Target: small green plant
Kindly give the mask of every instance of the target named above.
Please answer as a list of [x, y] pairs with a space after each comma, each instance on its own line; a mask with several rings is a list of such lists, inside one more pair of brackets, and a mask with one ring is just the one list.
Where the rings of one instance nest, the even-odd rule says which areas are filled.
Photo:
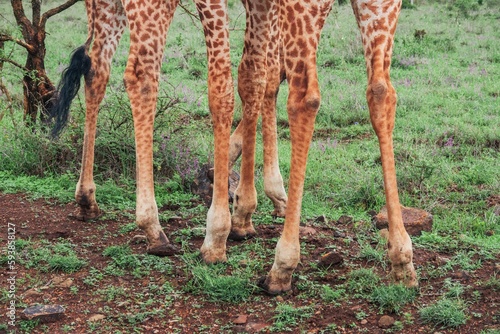
[[497, 277], [497, 273], [494, 273], [492, 277], [487, 281], [484, 284], [485, 287], [493, 289], [495, 291], [500, 291], [500, 278]]
[[293, 305], [286, 303], [278, 303], [278, 304], [275, 310], [275, 315], [273, 316], [274, 322], [272, 330], [277, 332], [290, 331], [299, 324], [299, 321], [304, 320], [308, 318], [312, 315], [313, 309], [311, 306], [294, 307]]
[[230, 275], [223, 274], [223, 265], [208, 266], [204, 264], [198, 264], [190, 268], [192, 277], [185, 287], [187, 291], [206, 295], [210, 301], [215, 301], [235, 303], [241, 302], [248, 299], [255, 287], [250, 282], [248, 278], [243, 276], [238, 276], [238, 273], [234, 272]]
[[39, 325], [40, 321], [37, 319], [35, 320], [20, 320], [19, 323], [19, 328], [21, 331], [22, 332], [26, 333], [30, 333]]
[[321, 292], [320, 297], [321, 295], [322, 300], [326, 302], [326, 303], [330, 303], [334, 305], [340, 305], [340, 301], [344, 298], [346, 293], [345, 289], [341, 288], [338, 288], [334, 289], [328, 285], [322, 285]]
[[380, 244], [375, 248], [372, 247], [369, 242], [365, 240], [362, 242], [360, 238], [359, 242], [360, 246], [359, 257], [366, 260], [368, 262], [372, 262], [376, 264], [381, 264], [384, 269], [386, 268], [385, 255], [385, 249], [384, 245]]
[[419, 313], [421, 321], [441, 328], [456, 328], [466, 323], [467, 317], [464, 312], [465, 306], [461, 300], [453, 300], [444, 298], [431, 305], [420, 309]]
[[415, 299], [417, 294], [415, 289], [411, 288], [407, 288], [401, 284], [393, 285], [375, 287], [369, 297], [370, 301], [378, 305], [380, 312], [393, 312], [399, 314], [401, 310], [407, 303], [411, 302]]
[[106, 248], [103, 252], [103, 256], [111, 257], [113, 260], [113, 264], [122, 269], [132, 269], [140, 266], [140, 261], [137, 255], [133, 254], [131, 249], [129, 245], [119, 245], [115, 246], [110, 246]]
[[356, 297], [364, 298], [368, 294], [380, 283], [380, 279], [377, 275], [372, 268], [363, 268], [351, 271], [347, 282], [348, 291], [354, 293]]
[[461, 283], [457, 282], [453, 282], [450, 278], [446, 278], [444, 281], [443, 288], [447, 291], [443, 294], [445, 298], [454, 299], [460, 298], [460, 296], [464, 294], [465, 289]]
[[355, 312], [355, 316], [357, 320], [361, 320], [365, 319], [368, 315], [364, 311], [360, 311], [356, 313]]
[[54, 255], [53, 257], [49, 258], [47, 262], [48, 264], [48, 268], [53, 271], [59, 271], [67, 273], [71, 273], [75, 272], [79, 270], [86, 265], [86, 261], [80, 259], [75, 255], [64, 256], [60, 255]]

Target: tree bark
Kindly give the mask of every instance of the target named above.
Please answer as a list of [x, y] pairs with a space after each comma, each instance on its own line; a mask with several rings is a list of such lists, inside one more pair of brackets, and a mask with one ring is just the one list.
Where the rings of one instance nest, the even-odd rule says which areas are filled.
[[[57, 92], [56, 88], [46, 74], [44, 59], [46, 54], [45, 40], [46, 36], [45, 28], [47, 20], [51, 17], [70, 7], [80, 0], [69, 0], [57, 7], [53, 8], [42, 14], [41, 9], [41, 0], [31, 0], [32, 12], [32, 22], [28, 19], [24, 10], [22, 0], [11, 0], [11, 4], [14, 16], [18, 25], [21, 29], [23, 40], [19, 40], [13, 37], [4, 34], [0, 35], [0, 41], [13, 41], [27, 50], [27, 59], [24, 67], [18, 66], [24, 70], [23, 82], [24, 104], [24, 119], [27, 124], [34, 125], [39, 115], [42, 122], [46, 121], [49, 112], [52, 106], [54, 96]], [[3, 58], [2, 62], [5, 61], [16, 64]]]

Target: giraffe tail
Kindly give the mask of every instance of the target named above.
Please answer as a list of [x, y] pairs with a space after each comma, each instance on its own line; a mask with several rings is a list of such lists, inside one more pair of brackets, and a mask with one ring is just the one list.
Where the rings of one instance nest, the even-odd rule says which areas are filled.
[[90, 72], [91, 66], [91, 60], [87, 52], [88, 48], [87, 45], [83, 45], [74, 51], [71, 57], [70, 64], [63, 72], [58, 88], [57, 98], [50, 113], [50, 117], [55, 120], [55, 123], [51, 133], [53, 138], [57, 138], [67, 124], [69, 117], [71, 102], [77, 94], [81, 83], [81, 77], [86, 75]]

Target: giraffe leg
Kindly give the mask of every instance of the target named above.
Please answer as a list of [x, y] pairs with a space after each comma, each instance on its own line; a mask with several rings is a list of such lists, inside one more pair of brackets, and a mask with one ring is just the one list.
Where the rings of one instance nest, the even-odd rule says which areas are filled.
[[82, 220], [94, 219], [101, 213], [95, 198], [95, 192], [96, 188], [93, 178], [94, 150], [97, 118], [99, 105], [104, 97], [106, 86], [109, 79], [110, 67], [110, 63], [124, 29], [127, 23], [124, 11], [120, 2], [115, 0], [100, 0], [99, 6], [87, 8], [87, 12], [89, 16], [89, 23], [93, 22], [95, 34], [90, 55], [92, 67], [90, 72], [85, 78], [86, 119], [85, 124], [81, 172], [76, 188], [75, 195], [80, 211], [78, 218]]
[[257, 122], [261, 110], [266, 89], [267, 69], [267, 46], [270, 34], [270, 23], [268, 19], [268, 13], [272, 3], [265, 0], [260, 1], [244, 1], [247, 14], [244, 51], [238, 70], [238, 91], [242, 101], [243, 110], [242, 131], [242, 157], [240, 175], [240, 181], [235, 193], [233, 205], [232, 226], [229, 238], [237, 240], [252, 237], [256, 233], [252, 223], [251, 217], [257, 206], [257, 196], [254, 182], [255, 146]]
[[271, 26], [270, 41], [268, 45], [267, 70], [267, 84], [262, 109], [262, 128], [264, 147], [264, 190], [267, 196], [273, 203], [274, 207], [273, 216], [284, 217], [287, 203], [287, 195], [283, 183], [283, 179], [279, 167], [277, 132], [276, 102], [280, 84], [284, 77], [284, 68], [280, 61], [280, 51], [279, 44], [275, 42], [279, 39], [279, 31], [278, 22], [274, 21]]
[[[291, 289], [291, 281], [292, 275], [300, 259], [299, 229], [301, 205], [308, 152], [313, 133], [315, 119], [320, 103], [320, 96], [316, 68], [316, 52], [320, 33], [326, 17], [330, 10], [332, 2], [308, 2], [294, 1], [281, 2], [281, 16], [285, 66], [289, 88], [289, 94], [287, 106], [289, 119], [292, 148], [288, 201], [285, 218], [284, 229], [276, 247], [275, 261], [268, 275], [260, 286], [271, 294], [277, 294]], [[296, 34], [298, 21], [302, 24], [303, 34]], [[286, 14], [291, 12], [297, 13], [298, 17]]]
[[[277, 21], [271, 22], [270, 39], [271, 43], [268, 43], [267, 66], [267, 83], [262, 104], [262, 125], [264, 153], [264, 190], [267, 196], [272, 202], [274, 206], [273, 216], [284, 217], [286, 208], [287, 197], [279, 167], [279, 163], [277, 145], [276, 102], [280, 84], [284, 79], [284, 70], [283, 66], [279, 61], [279, 51], [278, 44], [274, 41], [279, 40], [279, 30], [277, 26]], [[235, 162], [241, 155], [247, 120], [244, 116], [232, 134], [231, 133], [229, 155], [229, 171], [231, 171]]]
[[226, 260], [226, 242], [231, 226], [231, 218], [228, 203], [228, 185], [229, 143], [234, 104], [234, 91], [231, 73], [231, 66], [229, 50], [229, 28], [227, 14], [227, 5], [225, 1], [210, 3], [199, 0], [195, 0], [197, 8], [204, 30], [207, 47], [208, 69], [208, 88], [209, 108], [211, 113], [214, 132], [214, 184], [212, 202], [207, 215], [207, 222], [206, 235], [200, 251], [205, 262], [212, 263]]
[[176, 251], [168, 240], [159, 223], [157, 206], [155, 199], [153, 173], [153, 127], [157, 97], [159, 74], [167, 31], [177, 4], [177, 0], [165, 1], [145, 0], [139, 3], [124, 1], [124, 5], [130, 25], [130, 52], [124, 78], [126, 89], [130, 99], [134, 121], [136, 152], [136, 165], [137, 192], [136, 215], [137, 225], [145, 232], [148, 242], [148, 253], [158, 255], [169, 255]]
[[371, 122], [379, 140], [389, 224], [388, 254], [392, 265], [392, 275], [396, 281], [401, 282], [410, 287], [418, 284], [412, 260], [413, 254], [411, 240], [403, 224], [397, 186], [393, 146], [392, 133], [394, 126], [396, 106], [396, 93], [390, 81], [390, 68], [394, 35], [401, 5], [401, 1], [391, 2], [385, 2], [381, 0], [369, 3], [364, 0], [356, 1], [352, 0], [352, 4], [361, 32], [365, 53], [368, 76], [368, 86], [366, 94], [370, 112]]

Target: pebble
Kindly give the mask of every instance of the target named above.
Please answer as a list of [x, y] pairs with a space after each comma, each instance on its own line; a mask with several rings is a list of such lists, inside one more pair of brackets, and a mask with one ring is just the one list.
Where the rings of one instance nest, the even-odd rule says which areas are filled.
[[395, 323], [395, 319], [394, 318], [390, 316], [385, 315], [381, 317], [378, 322], [378, 326], [381, 328], [386, 329], [390, 328]]

